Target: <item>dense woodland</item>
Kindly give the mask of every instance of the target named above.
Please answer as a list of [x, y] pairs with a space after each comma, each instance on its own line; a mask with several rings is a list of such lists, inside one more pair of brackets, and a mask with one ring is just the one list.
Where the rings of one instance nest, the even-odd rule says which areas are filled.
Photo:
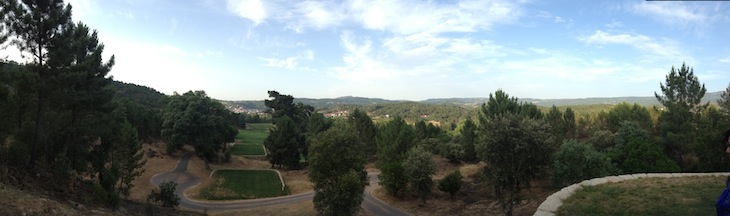
[[272, 166], [287, 169], [306, 169], [315, 189], [314, 206], [321, 215], [353, 215], [359, 207], [366, 178], [365, 163], [372, 161], [381, 172], [380, 182], [390, 196], [411, 195], [426, 203], [434, 187], [452, 193], [459, 190], [461, 176], [456, 172], [437, 183], [432, 180], [435, 166], [431, 156], [436, 153], [455, 163], [486, 163], [483, 175], [509, 216], [520, 199], [519, 192], [534, 179], [550, 179], [556, 188], [594, 177], [630, 173], [657, 172], [708, 172], [729, 170], [722, 133], [730, 127], [730, 85], [713, 105], [703, 101], [707, 91], [690, 66], [670, 67], [666, 79], [658, 86], [655, 98], [661, 106], [647, 107], [637, 104], [621, 103], [611, 106], [542, 107], [522, 101], [501, 90], [489, 94], [488, 101], [475, 108], [452, 105], [396, 101], [379, 104], [335, 104], [333, 109], [348, 111], [346, 116], [329, 118], [312, 106], [295, 100], [293, 96], [270, 90], [264, 104], [268, 112], [262, 115], [234, 114], [203, 91], [193, 91], [167, 96], [147, 87], [117, 82], [109, 75], [115, 59], [102, 60], [103, 45], [93, 29], [71, 20], [71, 7], [60, 0], [40, 1], [4, 1], [0, 3], [3, 33], [0, 38], [21, 50], [31, 61], [24, 63], [1, 61], [0, 67], [0, 140], [0, 181], [21, 186], [30, 179], [46, 183], [43, 188], [70, 197], [93, 197], [94, 201], [114, 207], [129, 194], [132, 180], [138, 176], [144, 163], [143, 142], [165, 142], [168, 154], [174, 154], [185, 145], [191, 145], [206, 163], [230, 160], [230, 153], [225, 144], [233, 141], [237, 131], [248, 123], [270, 121], [274, 124], [264, 142]]

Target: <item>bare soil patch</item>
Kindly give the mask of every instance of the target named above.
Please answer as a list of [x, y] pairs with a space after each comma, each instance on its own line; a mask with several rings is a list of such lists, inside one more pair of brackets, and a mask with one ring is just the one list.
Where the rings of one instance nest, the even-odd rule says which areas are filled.
[[156, 143], [146, 143], [142, 145], [145, 152], [145, 158], [147, 161], [144, 167], [144, 171], [141, 176], [137, 177], [133, 182], [133, 187], [130, 191], [129, 199], [142, 202], [145, 202], [148, 195], [155, 186], [151, 184], [150, 179], [153, 175], [169, 171], [174, 169], [178, 161], [183, 153], [178, 153], [172, 156], [165, 155], [165, 144], [161, 142]]
[[[271, 206], [249, 209], [230, 211], [210, 214], [210, 215], [221, 216], [253, 215], [261, 215], [284, 216], [316, 216], [317, 214], [312, 201], [305, 201], [300, 203], [285, 205], [279, 205]], [[372, 215], [362, 209], [355, 215], [360, 216], [370, 216]]]
[[[402, 209], [407, 212], [414, 215], [436, 216], [439, 215], [500, 215], [504, 214], [501, 206], [494, 196], [490, 186], [480, 180], [481, 170], [484, 166], [484, 163], [472, 164], [457, 164], [448, 162], [448, 160], [439, 156], [433, 156], [436, 163], [436, 172], [433, 177], [435, 182], [432, 195], [427, 201], [426, 205], [420, 207], [417, 197], [407, 194], [400, 198], [388, 196], [383, 188], [378, 188], [373, 191], [373, 196], [395, 207]], [[543, 200], [555, 191], [547, 180], [541, 180], [531, 182], [532, 188], [528, 189], [523, 189], [523, 200], [514, 208], [514, 215], [532, 215]], [[438, 180], [444, 177], [458, 168], [463, 176], [462, 189], [451, 199], [448, 193], [443, 192], [437, 189]]]

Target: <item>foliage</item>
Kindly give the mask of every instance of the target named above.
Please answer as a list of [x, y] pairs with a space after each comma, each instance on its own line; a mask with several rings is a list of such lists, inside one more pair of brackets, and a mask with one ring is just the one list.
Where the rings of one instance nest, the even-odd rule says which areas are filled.
[[615, 143], [615, 134], [610, 131], [606, 130], [598, 130], [594, 132], [588, 140], [588, 143], [592, 144], [594, 148], [600, 152], [606, 152], [613, 147], [614, 147]]
[[565, 135], [565, 139], [571, 139], [575, 138], [576, 128], [577, 127], [576, 123], [576, 119], [574, 111], [569, 107], [564, 111], [563, 116], [563, 123], [565, 131], [564, 130]]
[[462, 176], [459, 170], [458, 169], [446, 176], [438, 182], [438, 189], [444, 192], [450, 193], [450, 197], [453, 201], [454, 194], [460, 190], [462, 185]]
[[298, 133], [294, 122], [288, 116], [284, 116], [277, 119], [275, 126], [271, 128], [268, 136], [264, 141], [264, 146], [268, 149], [269, 153], [267, 157], [272, 165], [286, 166], [290, 168], [297, 168], [301, 165], [299, 157], [300, 153], [298, 149], [293, 147], [299, 145], [298, 141], [300, 140], [302, 135]]
[[642, 129], [639, 124], [631, 121], [624, 121], [616, 136], [616, 146], [609, 151], [609, 156], [622, 172], [630, 174], [635, 173], [664, 172], [678, 172], [679, 168], [676, 163], [669, 158], [662, 152], [660, 147], [656, 144], [649, 142], [649, 136], [648, 132]]
[[584, 180], [596, 177], [601, 177], [611, 175], [617, 173], [617, 169], [613, 165], [607, 156], [597, 151], [589, 144], [582, 143], [575, 140], [568, 140], [563, 142], [561, 146], [555, 154], [553, 158], [553, 172], [551, 180], [554, 187], [559, 188]]
[[404, 173], [404, 169], [402, 163], [395, 161], [394, 162], [380, 163], [378, 167], [382, 173], [379, 176], [379, 184], [384, 187], [387, 193], [392, 196], [399, 196], [406, 186], [407, 186], [408, 180]]
[[478, 162], [478, 158], [476, 154], [475, 147], [475, 143], [477, 139], [476, 131], [477, 127], [471, 119], [467, 119], [464, 123], [462, 128], [460, 132], [460, 137], [456, 141], [461, 144], [463, 151], [463, 161], [470, 163], [474, 163]]
[[116, 186], [124, 199], [129, 196], [129, 192], [133, 186], [133, 182], [135, 178], [141, 176], [144, 171], [143, 167], [146, 162], [144, 159], [144, 151], [140, 142], [139, 142], [136, 129], [129, 123], [125, 121], [122, 121], [120, 130], [116, 131], [120, 134], [113, 136], [118, 138], [114, 142], [114, 155], [112, 161], [112, 166], [119, 166], [119, 181]]
[[407, 157], [403, 164], [404, 173], [409, 182], [411, 189], [417, 193], [422, 204], [425, 204], [427, 197], [431, 195], [433, 184], [432, 176], [435, 172], [435, 163], [432, 158], [432, 153], [419, 146], [417, 146], [408, 151]]
[[206, 163], [206, 168], [209, 168], [208, 162], [218, 158], [217, 153], [223, 149], [225, 143], [233, 142], [235, 137], [238, 132], [233, 122], [231, 121], [233, 114], [229, 111], [219, 102], [212, 99], [206, 95], [204, 91], [189, 91], [182, 95], [174, 94], [165, 108], [163, 125], [162, 136], [168, 146], [168, 154], [172, 154], [186, 144], [191, 144], [197, 153]]
[[[529, 181], [540, 174], [543, 169], [549, 162], [549, 158], [553, 150], [553, 138], [549, 131], [548, 126], [542, 121], [523, 117], [508, 108], [491, 108], [487, 105], [483, 105], [480, 114], [479, 140], [476, 145], [477, 154], [479, 158], [487, 164], [485, 175], [492, 186], [506, 214], [511, 216], [514, 205], [520, 200], [519, 193], [522, 187], [529, 186]], [[494, 103], [499, 106], [506, 107], [514, 107], [503, 103]], [[512, 104], [517, 102], [515, 98], [510, 100]], [[492, 110], [504, 110], [497, 113]]]
[[315, 192], [314, 203], [319, 215], [354, 215], [358, 210], [360, 205], [363, 200], [364, 183], [359, 174], [364, 170], [365, 158], [364, 146], [359, 137], [352, 126], [343, 122], [337, 122], [333, 127], [313, 137], [310, 148], [309, 155], [309, 179], [314, 185]]
[[157, 203], [164, 207], [174, 207], [179, 205], [180, 199], [174, 192], [176, 187], [177, 187], [177, 183], [170, 181], [160, 183], [159, 188], [154, 188], [148, 196], [146, 201]]
[[676, 69], [672, 67], [669, 73], [666, 77], [666, 83], [660, 84], [662, 95], [655, 93], [657, 100], [667, 109], [659, 115], [658, 125], [660, 136], [660, 140], [665, 152], [685, 170], [690, 169], [695, 165], [685, 159], [690, 155], [697, 144], [696, 138], [697, 134], [697, 114], [706, 108], [707, 104], [701, 105], [701, 100], [706, 92], [704, 85], [700, 83], [697, 77], [695, 76], [692, 68], [687, 66], [683, 63], [681, 67]]
[[[100, 202], [116, 206], [120, 195], [125, 196], [131, 186], [131, 179], [139, 175], [142, 162], [137, 130], [127, 121], [131, 120], [124, 109], [114, 98], [115, 92], [111, 85], [112, 80], [108, 73], [114, 64], [114, 56], [103, 62], [104, 45], [99, 42], [97, 32], [82, 23], [74, 23], [71, 19], [71, 7], [60, 0], [34, 1], [10, 1], [1, 1], [3, 25], [12, 39], [11, 44], [20, 50], [22, 55], [29, 57], [30, 62], [22, 64], [2, 63], [0, 79], [0, 100], [4, 103], [0, 106], [5, 124], [0, 124], [0, 135], [3, 145], [9, 141], [9, 164], [29, 167], [28, 172], [51, 173], [54, 180], [50, 186], [61, 191], [74, 190], [74, 181], [88, 181], [95, 186], [94, 191]], [[4, 139], [9, 135], [13, 139]]]
[[645, 107], [635, 104], [631, 105], [624, 102], [625, 103], [620, 103], [611, 108], [605, 115], [605, 129], [615, 133], [618, 131], [624, 121], [631, 121], [635, 122], [641, 126], [645, 130], [649, 131], [653, 130], [653, 121], [650, 114], [649, 110]]
[[378, 131], [376, 142], [378, 146], [378, 163], [401, 162], [404, 158], [405, 153], [415, 144], [416, 139], [413, 127], [409, 125], [400, 117], [396, 116], [391, 120], [381, 124], [377, 131]]
[[716, 106], [710, 106], [702, 112], [698, 123], [698, 137], [697, 144], [695, 151], [699, 160], [698, 170], [702, 172], [719, 172], [726, 171], [728, 168], [727, 161], [728, 157], [725, 151], [727, 147], [723, 136], [730, 122]]
[[730, 121], [730, 84], [728, 84], [728, 87], [721, 94], [720, 99], [716, 100], [718, 105], [720, 110], [724, 116], [726, 121]]
[[446, 158], [451, 162], [454, 163], [458, 163], [463, 157], [464, 153], [463, 146], [459, 144], [453, 142], [443, 143], [443, 142], [438, 144], [438, 151], [440, 155]]
[[[283, 134], [279, 131], [275, 133], [273, 127], [265, 142], [267, 149], [270, 145], [276, 149], [268, 149], [273, 152], [277, 152], [275, 157], [270, 157], [270, 162], [274, 165], [278, 164], [286, 166], [289, 168], [298, 168], [302, 167], [301, 160], [302, 156], [306, 162], [308, 147], [306, 139], [310, 116], [315, 108], [301, 103], [295, 104], [293, 102], [294, 98], [290, 95], [283, 95], [276, 91], [268, 91], [269, 97], [274, 99], [269, 100], [265, 100], [265, 105], [271, 109], [272, 119], [278, 129], [280, 122], [284, 122], [289, 125], [283, 126], [281, 130], [285, 130], [287, 134]], [[281, 120], [285, 118], [289, 120]], [[279, 137], [271, 137], [273, 136], [281, 136]]]
[[545, 120], [546, 121], [548, 125], [550, 125], [551, 132], [559, 141], [563, 140], [565, 136], [564, 131], [565, 133], [565, 128], [563, 114], [556, 106], [552, 106], [546, 115]]
[[367, 113], [358, 109], [356, 109], [349, 115], [348, 120], [358, 134], [360, 141], [364, 146], [364, 150], [368, 156], [372, 156], [376, 154], [377, 150], [377, 145], [375, 139], [376, 139], [377, 129], [375, 125]]

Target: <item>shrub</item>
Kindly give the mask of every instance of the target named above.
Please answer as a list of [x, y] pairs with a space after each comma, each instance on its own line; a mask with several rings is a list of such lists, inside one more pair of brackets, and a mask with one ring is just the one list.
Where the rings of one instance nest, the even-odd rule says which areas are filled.
[[392, 163], [383, 164], [381, 169], [381, 173], [379, 176], [380, 180], [380, 184], [385, 188], [387, 193], [392, 196], [398, 196], [401, 191], [406, 187], [407, 183], [407, 179], [404, 173], [404, 169], [401, 163], [397, 162], [390, 162]]
[[463, 158], [464, 152], [462, 145], [452, 142], [447, 142], [449, 143], [444, 143], [439, 145], [439, 151], [442, 156], [446, 158], [451, 162], [454, 163], [458, 162]]
[[554, 187], [563, 187], [582, 180], [610, 175], [616, 173], [616, 169], [611, 163], [610, 159], [605, 155], [595, 150], [591, 145], [582, 143], [574, 140], [569, 140], [564, 142], [554, 156], [553, 161], [553, 174], [550, 178]]
[[462, 175], [461, 175], [459, 170], [458, 169], [456, 170], [445, 177], [438, 182], [438, 189], [442, 191], [446, 192], [450, 194], [450, 197], [453, 201], [453, 198], [454, 194], [460, 190], [462, 185]]
[[147, 199], [152, 202], [158, 203], [164, 207], [174, 207], [179, 205], [180, 199], [174, 192], [177, 185], [178, 184], [172, 181], [168, 181], [166, 182], [162, 182], [159, 186], [159, 190], [156, 188], [152, 190]]

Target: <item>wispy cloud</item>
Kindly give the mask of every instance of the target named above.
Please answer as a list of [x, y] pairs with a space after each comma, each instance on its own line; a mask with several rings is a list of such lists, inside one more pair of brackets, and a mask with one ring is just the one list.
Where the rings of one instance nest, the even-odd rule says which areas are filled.
[[642, 2], [634, 5], [630, 8], [637, 14], [648, 16], [658, 21], [671, 25], [704, 24], [708, 19], [707, 15], [703, 12], [704, 10], [698, 7], [690, 7], [680, 2]]
[[295, 56], [288, 57], [284, 58], [272, 58], [258, 57], [259, 60], [263, 61], [265, 66], [271, 67], [282, 68], [289, 70], [296, 71], [317, 71], [309, 67], [301, 66], [300, 64], [301, 60], [308, 61], [314, 60], [314, 52], [311, 50], [306, 50], [301, 53]]
[[285, 1], [234, 0], [228, 0], [227, 9], [241, 17], [251, 20], [257, 25], [268, 19], [272, 19], [285, 24], [287, 28], [297, 32], [302, 32], [308, 29], [313, 29], [317, 30], [340, 25], [346, 22], [355, 24], [367, 29], [388, 31], [397, 34], [413, 34], [427, 32], [432, 33], [455, 32], [473, 32], [479, 30], [489, 29], [496, 24], [513, 22], [523, 14], [520, 4], [501, 0], [492, 1], [464, 0], [456, 2], [441, 2], [409, 0], [399, 1], [377, 0], [348, 0], [343, 2], [322, 0], [323, 1], [305, 1], [293, 4]]
[[257, 25], [261, 23], [266, 19], [268, 15], [265, 7], [261, 0], [228, 0], [226, 5], [228, 10], [236, 14], [237, 15], [252, 21]]
[[666, 38], [658, 39], [639, 34], [616, 33], [612, 33], [596, 30], [594, 34], [587, 36], [582, 36], [578, 39], [588, 44], [608, 45], [609, 44], [621, 44], [630, 46], [645, 54], [645, 57], [652, 58], [660, 57], [664, 59], [669, 59], [675, 61], [693, 61], [693, 58], [682, 51], [677, 42]]

